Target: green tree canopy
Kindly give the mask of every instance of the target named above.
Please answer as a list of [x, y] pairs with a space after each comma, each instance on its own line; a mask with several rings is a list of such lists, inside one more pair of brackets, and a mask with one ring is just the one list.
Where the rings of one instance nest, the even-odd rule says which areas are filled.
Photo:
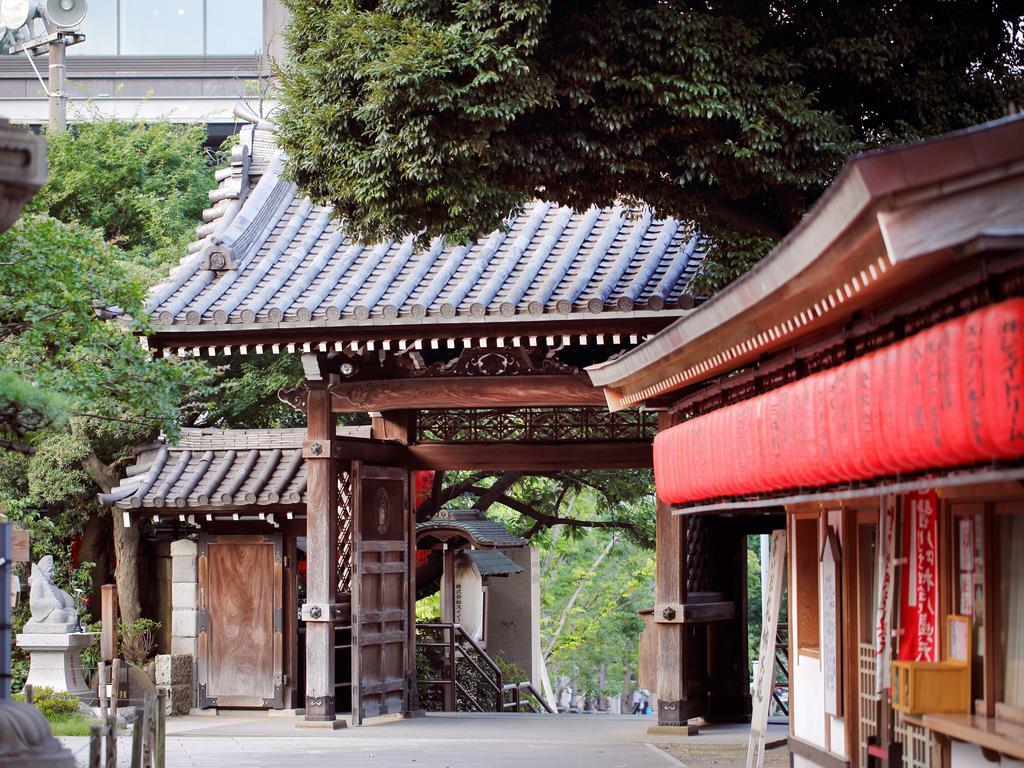
[[[76, 224], [68, 224], [46, 215], [23, 216], [9, 232], [0, 235], [0, 365], [5, 383], [0, 393], [9, 403], [37, 399], [37, 406], [19, 409], [5, 425], [19, 436], [45, 425], [36, 413], [55, 419], [54, 397], [73, 414], [106, 419], [143, 422], [173, 430], [178, 400], [193, 367], [151, 359], [134, 334], [144, 332], [142, 305], [144, 286], [130, 279], [119, 251], [105, 243], [98, 232]], [[136, 318], [122, 322], [111, 321], [113, 317]]]
[[624, 201], [651, 205], [657, 213], [691, 221], [718, 243], [709, 282], [720, 285], [743, 271], [793, 226], [850, 152], [938, 133], [1000, 115], [1022, 94], [1023, 20], [1015, 3], [924, 0], [810, 3], [797, 0], [774, 2], [664, 0], [571, 2], [559, 0], [286, 0], [293, 16], [287, 32], [291, 55], [281, 69], [280, 140], [289, 157], [288, 172], [316, 202], [333, 204], [353, 232], [371, 240], [417, 233], [462, 241], [493, 229], [533, 196], [580, 208]]
[[50, 179], [21, 220], [0, 238], [0, 448], [16, 448], [20, 453], [3, 452], [0, 462], [0, 508], [31, 531], [35, 554], [53, 553], [65, 572], [70, 565], [67, 539], [83, 535], [83, 559], [107, 561], [107, 530], [113, 528], [121, 613], [129, 622], [140, 616], [136, 572], [140, 526], [124, 527], [121, 515], [111, 515], [97, 504], [96, 493], [115, 485], [134, 445], [153, 439], [161, 430], [173, 437], [180, 423], [181, 403], [202, 402], [209, 372], [202, 363], [152, 358], [139, 339], [149, 331], [143, 307], [145, 289], [183, 254], [213, 183], [203, 126], [97, 120], [74, 125], [66, 134], [49, 137]]
[[76, 123], [68, 132], [47, 136], [48, 182], [30, 204], [30, 210], [43, 211], [64, 222], [77, 222], [101, 231], [105, 240], [150, 266], [163, 268], [179, 259], [184, 245], [194, 237], [194, 228], [208, 202], [207, 191], [213, 186], [212, 162], [217, 162], [218, 154], [205, 149], [206, 131], [202, 124], [179, 125], [163, 121], [150, 122], [97, 119]]

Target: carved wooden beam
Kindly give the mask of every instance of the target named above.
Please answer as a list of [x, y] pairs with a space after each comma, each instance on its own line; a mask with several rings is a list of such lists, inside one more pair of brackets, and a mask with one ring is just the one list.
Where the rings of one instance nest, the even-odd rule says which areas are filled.
[[604, 406], [606, 402], [602, 390], [593, 387], [586, 375], [545, 375], [541, 376], [476, 377], [363, 381], [333, 385], [329, 390], [332, 396], [332, 407], [335, 412], [350, 412], [385, 411], [402, 409], [465, 408], [485, 408], [527, 406]]

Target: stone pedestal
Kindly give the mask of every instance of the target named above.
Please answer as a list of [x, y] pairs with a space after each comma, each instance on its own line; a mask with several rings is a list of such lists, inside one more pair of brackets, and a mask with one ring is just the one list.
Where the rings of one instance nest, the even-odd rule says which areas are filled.
[[65, 691], [73, 693], [85, 702], [89, 702], [96, 696], [86, 684], [82, 670], [80, 653], [98, 637], [98, 633], [87, 632], [79, 633], [20, 634], [16, 636], [16, 645], [30, 653], [30, 669], [26, 682], [36, 688], [50, 688], [56, 691]]

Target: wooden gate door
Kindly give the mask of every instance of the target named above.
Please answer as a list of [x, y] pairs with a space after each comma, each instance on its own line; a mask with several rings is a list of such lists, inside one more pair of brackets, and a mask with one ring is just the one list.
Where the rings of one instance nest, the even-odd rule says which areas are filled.
[[358, 725], [365, 718], [388, 713], [404, 713], [408, 708], [411, 672], [408, 661], [410, 604], [409, 569], [411, 532], [407, 472], [404, 468], [382, 467], [353, 462], [353, 543], [354, 565], [352, 599], [353, 644], [357, 652], [353, 653], [353, 722]]
[[203, 534], [200, 539], [198, 569], [199, 595], [199, 621], [198, 698], [200, 707], [230, 707], [279, 708], [283, 705], [282, 578], [282, 540], [280, 535], [216, 536]]

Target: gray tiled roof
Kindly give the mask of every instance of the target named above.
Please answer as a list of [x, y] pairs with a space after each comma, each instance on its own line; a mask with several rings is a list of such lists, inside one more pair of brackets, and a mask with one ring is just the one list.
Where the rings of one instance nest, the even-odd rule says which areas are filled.
[[[299, 505], [305, 503], [306, 466], [301, 454], [306, 429], [215, 430], [199, 429], [183, 429], [179, 442], [174, 446], [158, 443], [138, 449], [136, 463], [128, 468], [126, 477], [108, 494], [100, 494], [100, 502], [123, 510], [145, 508], [174, 508], [183, 510], [274, 505]], [[369, 427], [341, 428], [339, 434], [369, 438]]]
[[513, 534], [501, 524], [488, 519], [480, 510], [443, 510], [439, 515], [416, 524], [417, 540], [423, 539], [424, 535], [436, 531], [458, 532], [466, 535], [477, 546], [504, 548], [505, 547], [523, 547], [529, 544], [526, 540]]
[[464, 553], [474, 564], [482, 576], [506, 576], [523, 572], [524, 569], [501, 552], [485, 550], [469, 550]]
[[[255, 328], [358, 326], [398, 320], [431, 324], [490, 318], [495, 321], [545, 315], [578, 316], [605, 311], [632, 312], [674, 310], [681, 296], [689, 300], [689, 285], [704, 255], [704, 241], [676, 219], [654, 220], [648, 211], [594, 208], [582, 213], [545, 202], [533, 202], [511, 222], [507, 232], [496, 232], [469, 246], [451, 247], [436, 238], [426, 249], [414, 250], [412, 239], [368, 245], [351, 239], [332, 217], [333, 209], [312, 205], [281, 174], [284, 159], [265, 130], [248, 127], [234, 152], [231, 167], [218, 172], [219, 186], [210, 193], [211, 206], [187, 255], [168, 279], [152, 289], [146, 306], [159, 331], [241, 330]], [[216, 270], [218, 259], [225, 259], [227, 267]]]

